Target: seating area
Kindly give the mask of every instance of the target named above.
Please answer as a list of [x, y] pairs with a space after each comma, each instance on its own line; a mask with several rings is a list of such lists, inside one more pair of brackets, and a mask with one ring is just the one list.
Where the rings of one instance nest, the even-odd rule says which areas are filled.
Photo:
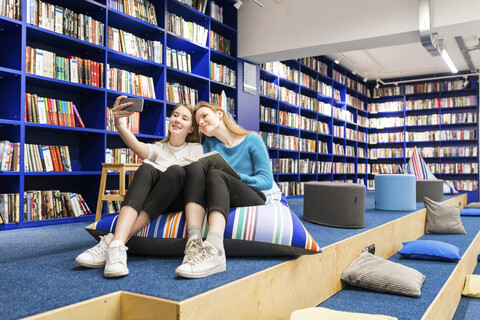
[[[297, 214], [307, 230], [323, 252], [305, 256], [227, 258], [227, 272], [191, 282], [174, 278], [173, 270], [182, 258], [133, 256], [129, 258], [131, 273], [128, 277], [113, 281], [105, 281], [97, 270], [88, 270], [75, 266], [71, 257], [95, 241], [79, 225], [74, 233], [66, 230], [74, 224], [54, 229], [59, 232], [63, 229], [72, 234], [66, 237], [68, 246], [64, 243], [57, 249], [50, 248], [48, 252], [37, 245], [31, 249], [37, 251], [39, 256], [55, 254], [55, 258], [40, 262], [30, 261], [33, 266], [40, 264], [43, 268], [31, 268], [32, 278], [39, 277], [38, 273], [44, 274], [43, 270], [71, 269], [67, 279], [53, 279], [47, 287], [52, 287], [51, 292], [39, 288], [18, 301], [29, 304], [28, 313], [21, 313], [22, 309], [13, 308], [17, 313], [9, 318], [18, 318], [39, 313], [35, 318], [60, 318], [81, 311], [85, 316], [102, 314], [107, 318], [116, 310], [122, 310], [122, 316], [133, 316], [134, 310], [145, 310], [145, 314], [162, 314], [163, 319], [222, 319], [226, 313], [231, 319], [288, 319], [293, 311], [309, 307], [318, 306], [352, 312], [378, 313], [404, 319], [449, 319], [455, 311], [456, 304], [459, 300], [465, 274], [475, 267], [480, 243], [476, 236], [480, 219], [474, 216], [462, 216], [467, 235], [452, 235], [424, 234], [426, 212], [423, 203], [417, 203], [414, 211], [393, 211], [375, 210], [375, 192], [366, 192], [365, 203], [365, 226], [361, 229], [350, 229], [330, 227], [302, 220], [304, 202], [303, 198], [288, 199], [289, 207]], [[426, 276], [419, 299], [369, 291], [345, 285], [340, 279], [343, 272], [365, 247], [375, 243], [375, 255], [417, 269]], [[402, 242], [418, 239], [441, 239], [459, 246], [462, 259], [458, 263], [403, 259], [397, 254]], [[10, 267], [3, 272], [6, 277], [18, 270], [18, 257], [6, 257]], [[446, 197], [446, 202], [464, 207], [466, 203], [466, 194]], [[8, 285], [9, 290], [19, 290], [14, 295], [23, 297], [20, 290]], [[0, 291], [9, 284], [2, 283]], [[82, 293], [72, 296], [69, 292], [78, 292]]]

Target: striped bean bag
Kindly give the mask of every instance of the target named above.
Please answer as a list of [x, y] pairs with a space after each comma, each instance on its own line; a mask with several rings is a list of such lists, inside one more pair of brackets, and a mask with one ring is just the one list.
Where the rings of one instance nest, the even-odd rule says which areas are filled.
[[[231, 208], [224, 235], [224, 243], [227, 256], [279, 256], [313, 254], [322, 251], [295, 213], [291, 211], [284, 196], [275, 184], [273, 189], [266, 193], [267, 200], [265, 205], [245, 207]], [[161, 215], [131, 238], [127, 245], [129, 249], [128, 253], [147, 255], [176, 256], [183, 256], [187, 235], [186, 222], [184, 212], [174, 212]], [[86, 227], [87, 231], [98, 240], [100, 235], [104, 235], [115, 230], [118, 215], [112, 215]], [[208, 232], [208, 225], [205, 218], [203, 225], [204, 237]]]
[[[413, 150], [412, 155], [409, 161], [406, 165], [405, 170], [405, 174], [411, 174], [415, 175], [417, 180], [438, 180], [435, 176], [427, 166], [424, 160], [417, 150], [417, 146]], [[444, 181], [443, 188], [445, 194], [455, 194], [459, 192], [454, 188], [452, 183], [448, 181]]]

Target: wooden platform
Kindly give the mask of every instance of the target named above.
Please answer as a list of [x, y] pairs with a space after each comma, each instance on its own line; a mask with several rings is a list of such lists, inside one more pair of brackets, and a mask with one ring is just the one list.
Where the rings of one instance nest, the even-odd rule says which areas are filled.
[[[81, 318], [110, 319], [156, 319], [160, 317], [167, 320], [202, 319], [288, 319], [293, 311], [302, 308], [316, 306], [342, 289], [341, 275], [345, 269], [359, 254], [364, 247], [376, 243], [376, 255], [388, 259], [400, 249], [403, 241], [416, 240], [424, 234], [426, 209], [423, 209], [323, 248], [323, 253], [314, 255], [300, 257], [294, 260], [288, 261], [204, 293], [182, 301], [173, 301], [121, 291], [33, 316], [26, 319], [77, 319]], [[480, 236], [477, 235], [422, 319], [451, 319], [460, 300], [464, 276], [473, 271], [480, 248]], [[465, 207], [468, 195], [462, 194], [444, 202]]]

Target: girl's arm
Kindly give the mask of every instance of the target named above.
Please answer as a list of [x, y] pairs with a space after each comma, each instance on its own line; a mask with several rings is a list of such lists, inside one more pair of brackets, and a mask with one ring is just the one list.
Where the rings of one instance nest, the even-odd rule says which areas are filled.
[[259, 136], [255, 134], [255, 139], [252, 144], [249, 151], [251, 159], [253, 163], [253, 170], [254, 168], [253, 176], [249, 176], [242, 174], [240, 174], [242, 181], [261, 190], [267, 190], [272, 188], [273, 182], [273, 175], [269, 159], [268, 152], [263, 142]]
[[135, 152], [139, 157], [143, 159], [147, 159], [149, 155], [150, 149], [148, 144], [139, 141], [129, 129], [125, 127], [121, 120], [123, 118], [130, 116], [132, 112], [121, 110], [124, 108], [131, 105], [132, 103], [121, 104], [122, 99], [127, 97], [123, 95], [116, 98], [114, 105], [112, 109], [113, 113], [115, 126], [118, 131], [121, 138], [127, 146]]

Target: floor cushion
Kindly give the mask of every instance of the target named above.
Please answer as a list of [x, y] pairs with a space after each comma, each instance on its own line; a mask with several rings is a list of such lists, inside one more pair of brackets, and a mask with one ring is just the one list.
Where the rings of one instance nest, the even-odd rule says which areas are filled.
[[471, 274], [473, 275], [468, 275], [466, 276], [464, 288], [462, 292], [462, 295], [471, 297], [476, 298], [480, 298], [480, 275], [475, 275]]
[[[266, 205], [234, 208], [230, 210], [224, 236], [225, 251], [227, 256], [276, 256], [314, 254], [322, 251], [295, 213], [291, 211], [285, 197], [275, 183], [271, 191], [265, 192], [267, 198]], [[130, 239], [127, 245], [129, 253], [147, 255], [174, 256], [183, 256], [187, 237], [186, 223], [184, 211], [162, 214]], [[112, 215], [96, 222], [86, 227], [87, 231], [98, 240], [100, 236], [110, 232], [114, 232], [118, 215]], [[205, 238], [208, 231], [208, 225], [205, 218], [203, 226], [203, 233]]]
[[460, 215], [460, 211], [458, 207], [451, 205], [444, 204], [437, 202], [425, 197], [424, 202], [426, 209], [426, 217], [425, 232], [428, 233], [459, 234], [465, 234], [466, 232], [463, 226]]
[[425, 277], [422, 273], [412, 268], [375, 256], [364, 250], [357, 259], [352, 262], [342, 274], [341, 279], [351, 285], [381, 292], [415, 297], [419, 297], [421, 293], [421, 288], [423, 284]]
[[313, 307], [294, 311], [290, 316], [290, 320], [323, 320], [321, 319], [330, 320], [398, 320], [398, 318], [384, 315], [372, 314], [361, 313], [341, 311], [329, 309], [322, 307]]
[[433, 240], [416, 240], [412, 241], [404, 242], [402, 244], [403, 246], [398, 252], [401, 256], [405, 258], [426, 260], [449, 261], [459, 261], [461, 258], [459, 254], [459, 248], [456, 246], [445, 242]]
[[480, 216], [480, 208], [465, 208], [460, 210], [460, 215], [463, 216]]
[[473, 208], [480, 209], [480, 202], [470, 202], [472, 203], [468, 203], [466, 207], [467, 208]]
[[374, 176], [375, 184], [375, 209], [379, 210], [400, 211], [411, 211], [416, 209], [416, 180], [414, 175], [398, 174], [378, 174]]

